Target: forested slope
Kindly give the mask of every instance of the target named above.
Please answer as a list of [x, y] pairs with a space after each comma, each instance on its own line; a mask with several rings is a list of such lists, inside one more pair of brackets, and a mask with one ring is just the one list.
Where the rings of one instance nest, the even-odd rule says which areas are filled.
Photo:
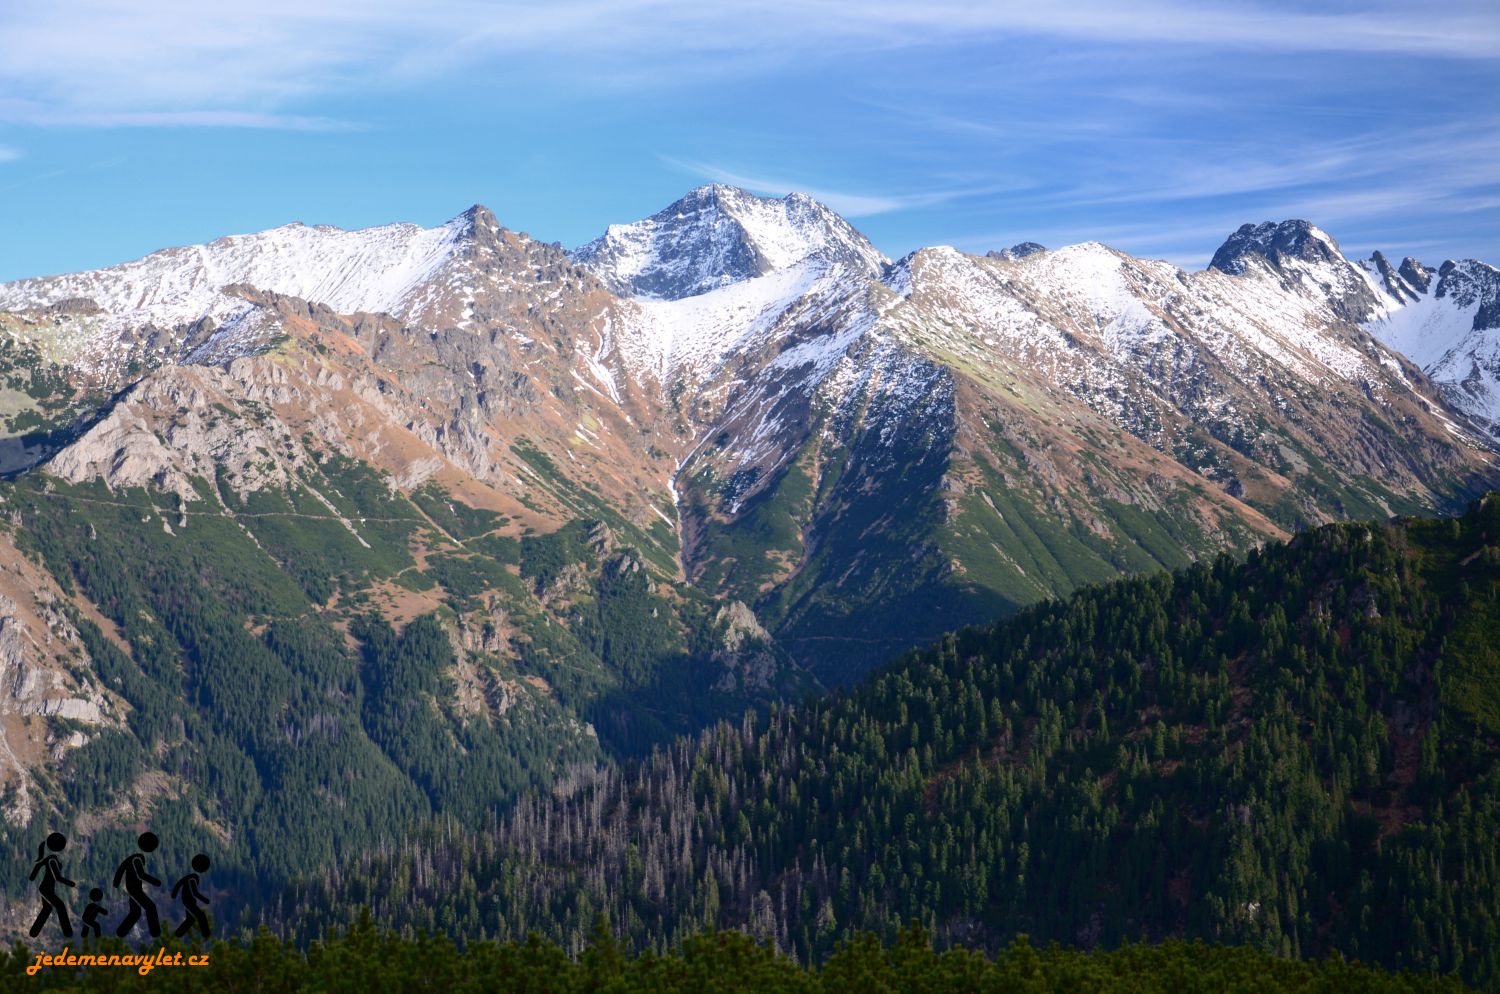
[[[103, 704], [89, 724], [44, 701], [23, 715], [12, 703], [2, 709], [9, 749], [31, 737], [50, 750], [28, 780], [0, 781], [0, 807], [13, 811], [25, 784], [31, 819], [0, 818], [0, 841], [25, 854], [52, 830], [69, 836], [68, 865], [80, 881], [107, 883], [121, 853], [146, 826], [161, 836], [163, 864], [183, 867], [196, 851], [211, 853], [221, 916], [256, 907], [289, 880], [345, 863], [440, 816], [476, 830], [529, 787], [546, 788], [574, 765], [648, 751], [651, 743], [744, 710], [746, 699], [779, 693], [784, 659], [760, 632], [739, 630], [726, 648], [733, 612], [652, 571], [650, 546], [626, 528], [581, 519], [553, 532], [508, 536], [503, 515], [468, 506], [430, 483], [408, 497], [390, 490], [365, 464], [330, 456], [284, 494], [262, 491], [241, 500], [230, 487], [199, 479], [200, 500], [30, 476], [0, 483], [0, 557], [0, 573], [12, 591], [46, 569], [57, 585], [31, 591], [53, 620], [42, 636], [67, 674]], [[15, 620], [0, 616], [0, 664], [15, 687], [44, 680], [15, 657]], [[27, 861], [0, 865], [0, 898], [29, 890]], [[32, 912], [0, 901], [0, 929], [24, 927]], [[730, 679], [747, 670], [760, 681]]]
[[1246, 944], [1290, 956], [1342, 955], [1388, 967], [1459, 973], [1482, 988], [1500, 987], [1500, 502], [1493, 494], [1456, 519], [1326, 526], [1249, 556], [1087, 589], [989, 628], [967, 630], [889, 665], [848, 694], [719, 726], [658, 753], [633, 774], [603, 769], [564, 796], [534, 797], [484, 834], [438, 832], [372, 856], [287, 899], [281, 920], [314, 930], [368, 903], [377, 918], [478, 938], [545, 933], [576, 952], [600, 910], [638, 947], [665, 948], [706, 927], [739, 927], [804, 956], [823, 957], [855, 929], [892, 937], [905, 921], [920, 920], [943, 942], [999, 949], [1017, 933], [1089, 947], [1178, 936]]

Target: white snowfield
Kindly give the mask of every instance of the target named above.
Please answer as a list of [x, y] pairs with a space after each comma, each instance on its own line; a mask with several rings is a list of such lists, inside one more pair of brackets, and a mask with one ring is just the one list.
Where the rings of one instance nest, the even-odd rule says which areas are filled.
[[354, 231], [295, 223], [254, 234], [228, 236], [207, 244], [162, 250], [134, 261], [96, 271], [0, 284], [0, 310], [35, 310], [79, 298], [90, 299], [113, 318], [170, 328], [241, 307], [224, 299], [222, 288], [236, 283], [321, 303], [340, 313], [371, 312], [401, 313], [403, 302], [441, 267], [456, 249], [469, 224], [462, 215], [441, 226], [428, 229], [412, 224], [395, 224]]
[[677, 300], [638, 298], [629, 313], [627, 332], [619, 344], [623, 359], [633, 368], [652, 372], [663, 384], [678, 371], [690, 371], [703, 378], [718, 368], [740, 345], [762, 337], [790, 307], [829, 279], [826, 268], [809, 259], [792, 267]]

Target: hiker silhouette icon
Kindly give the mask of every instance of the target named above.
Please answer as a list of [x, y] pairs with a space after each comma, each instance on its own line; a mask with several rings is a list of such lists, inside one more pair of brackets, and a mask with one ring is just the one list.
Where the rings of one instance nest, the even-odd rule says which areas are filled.
[[184, 919], [174, 933], [178, 937], [183, 937], [196, 927], [205, 939], [211, 935], [211, 924], [201, 906], [209, 902], [199, 889], [200, 875], [208, 871], [211, 866], [209, 856], [200, 852], [194, 856], [191, 862], [193, 872], [185, 875], [174, 884], [171, 893], [174, 898], [178, 898], [182, 903], [185, 913]]
[[155, 902], [145, 893], [144, 884], [161, 886], [162, 881], [150, 875], [145, 866], [146, 855], [158, 849], [159, 841], [154, 833], [147, 831], [138, 836], [138, 852], [132, 854], [119, 864], [113, 879], [113, 887], [125, 889], [130, 901], [129, 910], [116, 930], [117, 936], [123, 937], [129, 934], [144, 913], [148, 932], [153, 938], [159, 936], [161, 929]]
[[76, 883], [63, 875], [58, 854], [66, 847], [67, 838], [59, 832], [52, 832], [38, 848], [37, 857], [28, 879], [35, 880], [41, 874], [38, 890], [43, 900], [43, 906], [29, 931], [32, 937], [39, 935], [49, 917], [56, 914], [63, 937], [71, 937], [73, 933], [67, 908], [55, 889], [59, 883], [72, 888]]

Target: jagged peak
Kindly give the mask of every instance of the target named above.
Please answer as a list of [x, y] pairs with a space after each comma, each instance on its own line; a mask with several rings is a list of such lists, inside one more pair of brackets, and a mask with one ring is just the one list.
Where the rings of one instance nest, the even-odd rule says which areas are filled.
[[1243, 275], [1248, 257], [1258, 257], [1275, 266], [1286, 258], [1296, 258], [1311, 262], [1347, 262], [1335, 240], [1311, 222], [1303, 219], [1290, 219], [1278, 222], [1269, 221], [1256, 224], [1244, 223], [1218, 248], [1208, 267], [1233, 275]]
[[1424, 291], [1416, 287], [1401, 274], [1390, 262], [1383, 252], [1375, 250], [1367, 262], [1361, 264], [1365, 270], [1378, 279], [1385, 290], [1394, 300], [1402, 304], [1418, 300]]
[[1272, 275], [1305, 298], [1322, 303], [1339, 318], [1359, 324], [1382, 316], [1402, 296], [1383, 283], [1378, 260], [1357, 264], [1348, 259], [1332, 236], [1304, 218], [1242, 225], [1216, 250], [1208, 269], [1239, 277], [1257, 270]]
[[1483, 261], [1475, 259], [1463, 259], [1459, 260], [1445, 260], [1437, 271], [1440, 276], [1446, 276], [1455, 272], [1459, 272], [1469, 276], [1486, 277], [1500, 274], [1500, 270], [1495, 266]]
[[1420, 292], [1426, 293], [1430, 287], [1432, 276], [1432, 271], [1414, 257], [1408, 256], [1402, 260], [1397, 272], [1411, 285]]
[[448, 223], [465, 222], [472, 226], [481, 226], [500, 227], [499, 222], [494, 212], [483, 204], [475, 203]]
[[574, 260], [590, 269], [619, 294], [652, 299], [681, 299], [814, 260], [878, 273], [887, 260], [855, 229], [833, 210], [805, 193], [792, 193], [780, 198], [759, 196], [732, 185], [710, 184], [693, 189], [663, 210], [637, 222], [609, 225], [602, 236], [568, 253]]

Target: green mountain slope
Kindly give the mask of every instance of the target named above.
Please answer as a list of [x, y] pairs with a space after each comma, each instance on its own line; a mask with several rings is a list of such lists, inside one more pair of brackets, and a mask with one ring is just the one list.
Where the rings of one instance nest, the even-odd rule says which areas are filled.
[[705, 927], [736, 926], [802, 954], [824, 955], [854, 929], [890, 935], [914, 918], [947, 942], [998, 948], [1019, 932], [1087, 947], [1178, 936], [1244, 943], [1292, 956], [1342, 955], [1390, 967], [1459, 973], [1484, 989], [1500, 988], [1500, 673], [1500, 500], [1491, 495], [1459, 519], [1327, 526], [1250, 556], [1102, 586], [1038, 606], [992, 628], [967, 630], [885, 668], [847, 695], [721, 726], [659, 753], [630, 776], [606, 769], [568, 796], [531, 799], [490, 833], [413, 840], [393, 854], [366, 857], [334, 886], [302, 894], [301, 907], [371, 906], [379, 917], [472, 935], [517, 937], [535, 929], [575, 947], [601, 909], [642, 947], [674, 942]]
[[[27, 476], [0, 484], [0, 547], [16, 550], [16, 564], [57, 584], [37, 593], [56, 635], [58, 667], [101, 704], [86, 722], [48, 703], [15, 718], [25, 735], [47, 746], [27, 780], [13, 779], [0, 801], [15, 809], [25, 788], [30, 821], [0, 820], [0, 833], [17, 853], [32, 850], [38, 826], [67, 833], [76, 879], [106, 883], [121, 850], [147, 825], [163, 839], [163, 863], [181, 866], [196, 850], [211, 853], [224, 917], [275, 900], [284, 881], [343, 864], [440, 816], [477, 829], [528, 787], [549, 787], [575, 766], [631, 753], [791, 688], [776, 683], [785, 659], [691, 589], [660, 577], [649, 556], [602, 521], [579, 520], [557, 532], [529, 533], [503, 515], [466, 505], [433, 482], [403, 496], [361, 462], [328, 452], [303, 464], [285, 484], [238, 493], [228, 479], [190, 478], [194, 496]], [[5, 894], [25, 891], [27, 864], [15, 861], [0, 872]], [[728, 680], [746, 660], [754, 661], [760, 682]], [[4, 924], [23, 924], [17, 903]], [[37, 681], [22, 665], [15, 682]]]

